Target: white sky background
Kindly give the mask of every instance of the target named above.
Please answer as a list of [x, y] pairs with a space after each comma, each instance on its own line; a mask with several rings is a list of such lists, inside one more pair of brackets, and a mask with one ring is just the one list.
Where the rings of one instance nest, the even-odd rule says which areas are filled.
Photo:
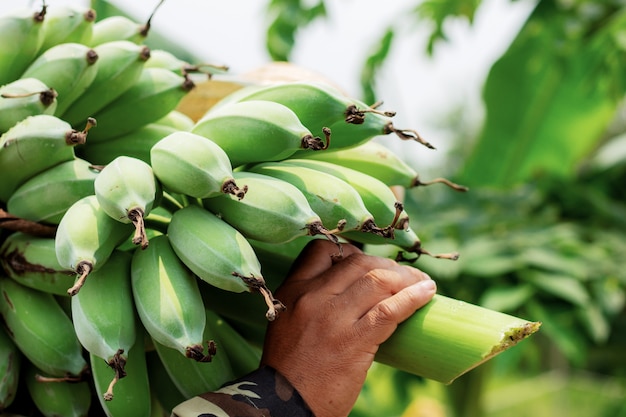
[[[378, 85], [385, 109], [398, 111], [393, 124], [398, 128], [416, 129], [439, 149], [434, 152], [412, 142], [386, 141], [395, 150], [402, 151], [408, 161], [426, 168], [435, 166], [445, 154], [449, 133], [440, 126], [441, 120], [452, 110], [462, 107], [468, 114], [461, 119], [471, 121], [470, 130], [475, 129], [483, 116], [480, 98], [482, 85], [490, 66], [508, 46], [535, 3], [531, 0], [483, 0], [472, 27], [465, 20], [454, 21], [448, 28], [449, 42], [437, 45], [435, 55], [430, 59], [423, 53], [428, 32], [426, 27], [416, 29], [397, 39], [390, 60], [381, 75]], [[267, 23], [264, 12], [267, 1], [253, 0], [212, 1], [208, 0], [165, 0], [152, 22], [154, 29], [185, 45], [200, 57], [214, 62], [228, 64], [233, 74], [249, 71], [270, 61], [265, 49], [264, 33]], [[315, 23], [301, 34], [291, 62], [325, 75], [351, 94], [359, 94], [359, 71], [370, 47], [388, 24], [412, 8], [416, 0], [398, 0], [382, 2], [374, 0], [326, 0], [329, 18]], [[111, 0], [141, 21], [145, 20], [158, 0]], [[1, 0], [0, 13], [19, 6], [38, 5], [38, 0]], [[89, 5], [87, 0], [46, 0], [50, 8], [60, 4]], [[444, 169], [436, 168], [437, 175], [445, 175]]]

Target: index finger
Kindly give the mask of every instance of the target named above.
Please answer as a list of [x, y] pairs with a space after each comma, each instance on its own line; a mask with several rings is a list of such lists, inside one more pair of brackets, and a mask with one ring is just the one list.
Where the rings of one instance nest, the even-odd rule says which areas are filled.
[[[335, 257], [338, 252], [337, 244], [324, 239], [315, 239], [307, 244], [295, 260], [286, 279], [291, 282], [309, 280], [323, 273], [336, 263]], [[343, 258], [353, 254], [362, 252], [356, 246], [349, 244], [342, 244]]]

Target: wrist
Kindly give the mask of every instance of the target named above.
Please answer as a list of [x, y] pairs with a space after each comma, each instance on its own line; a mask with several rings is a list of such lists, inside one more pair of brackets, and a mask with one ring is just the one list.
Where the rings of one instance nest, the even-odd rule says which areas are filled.
[[[250, 416], [257, 416], [259, 411], [263, 411], [264, 415], [277, 416], [304, 417], [313, 417], [313, 414], [298, 391], [284, 376], [269, 366], [263, 366], [244, 376], [226, 384], [216, 391], [208, 392], [192, 398], [180, 404], [174, 408], [172, 415], [179, 417], [195, 417], [205, 414], [227, 415]], [[223, 414], [215, 413], [220, 410]]]

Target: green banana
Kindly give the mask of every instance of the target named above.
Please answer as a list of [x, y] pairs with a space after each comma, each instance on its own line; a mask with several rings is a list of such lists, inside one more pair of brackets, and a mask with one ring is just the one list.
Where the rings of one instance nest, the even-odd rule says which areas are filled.
[[94, 182], [98, 175], [98, 171], [88, 162], [80, 158], [75, 158], [69, 161], [63, 162], [35, 175], [15, 190], [7, 202], [7, 210], [14, 215], [28, 220], [50, 224], [58, 224], [67, 210], [73, 203], [86, 196], [94, 194]]
[[222, 354], [222, 341], [211, 325], [211, 319], [207, 316], [205, 320], [207, 324], [204, 329], [203, 338], [209, 340], [211, 360], [206, 362], [191, 361], [181, 354], [178, 350], [167, 347], [155, 341], [154, 346], [159, 357], [169, 376], [179, 391], [187, 398], [217, 389], [226, 382], [235, 379], [235, 375], [228, 357]]
[[[113, 417], [151, 417], [151, 403], [150, 382], [148, 378], [148, 371], [144, 343], [142, 339], [138, 339], [128, 351], [126, 369], [127, 375], [118, 381], [115, 387], [115, 396], [113, 400], [103, 395], [98, 395], [99, 402], [106, 416]], [[89, 355], [94, 384], [96, 392], [106, 392], [111, 382], [112, 370], [106, 362], [94, 354]]]
[[3, 85], [19, 78], [34, 59], [40, 49], [44, 39], [42, 29], [47, 9], [44, 3], [40, 11], [34, 12], [28, 8], [20, 8], [10, 12], [0, 17], [0, 38], [4, 40], [0, 45], [0, 85]]
[[196, 123], [191, 132], [195, 133], [210, 139], [216, 143], [225, 151], [234, 167], [249, 163], [268, 161], [275, 161], [285, 159], [292, 155], [298, 150], [325, 150], [330, 140], [330, 131], [324, 129], [326, 143], [318, 137], [314, 137], [312, 133], [302, 124], [295, 113], [287, 107], [279, 103], [260, 100], [250, 100], [230, 103], [213, 112], [208, 113]]
[[96, 62], [100, 59], [96, 51], [80, 43], [63, 43], [50, 48], [35, 59], [23, 74], [21, 78], [37, 78], [55, 90], [58, 94], [55, 115], [62, 115], [69, 106], [84, 93], [95, 78], [98, 71]]
[[290, 183], [298, 188], [306, 197], [314, 212], [318, 214], [324, 224], [342, 224], [342, 231], [356, 230], [362, 232], [379, 234], [384, 236], [388, 234], [390, 230], [378, 227], [372, 213], [368, 211], [360, 195], [350, 184], [335, 176], [309, 168], [281, 162], [266, 162], [249, 167], [250, 171], [274, 177]]
[[393, 238], [393, 231], [396, 229], [406, 229], [409, 225], [409, 217], [402, 204], [388, 186], [374, 177], [362, 172], [336, 164], [328, 162], [316, 160], [298, 159], [290, 159], [282, 163], [294, 164], [301, 167], [306, 167], [333, 175], [345, 181], [355, 189], [361, 197], [366, 208], [373, 216], [377, 224], [385, 224], [386, 229], [390, 232], [388, 237]]
[[255, 91], [263, 88], [265, 86], [256, 84], [239, 83], [238, 88], [231, 92], [227, 94], [212, 105], [206, 112], [199, 120], [210, 115], [211, 114], [232, 103], [237, 102], [251, 94]]
[[284, 310], [284, 305], [274, 297], [266, 285], [261, 272], [259, 262], [251, 246], [243, 235], [227, 223], [213, 214], [199, 206], [191, 205], [174, 212], [167, 230], [171, 245], [178, 256], [188, 268], [201, 279], [214, 286], [230, 292], [258, 292], [262, 294], [268, 307], [266, 318], [271, 321], [275, 319], [280, 312]]
[[228, 358], [236, 377], [240, 377], [249, 373], [258, 368], [262, 353], [261, 348], [252, 344], [247, 340], [234, 328], [218, 314], [210, 309], [206, 309], [206, 313], [207, 325], [214, 335], [218, 342], [220, 356], [225, 354]]
[[167, 126], [172, 128], [178, 131], [191, 131], [195, 123], [192, 118], [178, 110], [172, 110], [167, 114], [163, 117], [155, 122], [154, 123], [161, 126]]
[[17, 123], [29, 116], [40, 114], [53, 114], [56, 109], [57, 103], [57, 92], [39, 80], [34, 78], [19, 79], [0, 87], [0, 133], [7, 131]]
[[144, 219], [150, 212], [160, 197], [160, 187], [149, 164], [139, 159], [121, 155], [105, 166], [97, 176], [94, 182], [95, 195], [102, 210], [108, 214], [111, 218], [123, 223], [132, 223], [136, 229], [132, 241], [135, 245], [140, 245], [144, 250], [148, 245], [149, 241], [146, 235]]
[[399, 249], [398, 260], [409, 260], [402, 252], [412, 253], [418, 256], [422, 254], [429, 254], [422, 246], [422, 243], [419, 237], [413, 228], [407, 226], [407, 228], [394, 231], [393, 238], [380, 236], [369, 234], [364, 234], [348, 232], [342, 234], [342, 237], [353, 243], [356, 242], [361, 244], [380, 245], [393, 245]]
[[146, 65], [147, 67], [156, 68], [162, 68], [180, 74], [200, 73], [208, 75], [209, 79], [215, 74], [222, 74], [228, 71], [228, 67], [224, 65], [208, 64], [192, 64], [179, 58], [172, 52], [162, 49], [157, 49], [153, 51], [153, 55]]
[[152, 51], [151, 58], [146, 64], [146, 66], [151, 68], [156, 67], [166, 69], [174, 72], [183, 73], [187, 67], [191, 64], [181, 59], [171, 52], [167, 50], [161, 49], [156, 49]]
[[151, 28], [151, 21], [159, 7], [160, 7], [165, 0], [160, 0], [152, 11], [145, 24], [140, 24], [127, 17], [119, 15], [114, 15], [96, 22], [94, 26], [91, 41], [92, 47], [107, 42], [119, 40], [128, 40], [138, 44], [141, 44], [145, 42]]
[[28, 360], [44, 372], [56, 377], [77, 376], [84, 372], [87, 368], [87, 364], [84, 359], [82, 348], [76, 336], [71, 320], [61, 307], [52, 294], [42, 292], [22, 285], [7, 277], [0, 277], [0, 310], [5, 328], [13, 341]]
[[8, 335], [4, 328], [0, 327], [0, 375], [2, 375], [0, 378], [0, 412], [10, 406], [15, 399], [17, 394], [19, 385], [20, 373], [23, 364], [22, 355], [18, 348]]
[[70, 5], [59, 5], [48, 9], [46, 17], [43, 23], [43, 42], [40, 51], [45, 51], [56, 45], [73, 42], [88, 45], [91, 39], [96, 13], [94, 9]]
[[[332, 86], [318, 82], [302, 81], [273, 84], [252, 90], [246, 95], [238, 97], [238, 101], [259, 100], [265, 100], [280, 103], [291, 109], [308, 129], [313, 132], [340, 122], [355, 124], [362, 124], [368, 112], [379, 112], [367, 106], [359, 108], [356, 102]], [[387, 112], [386, 116], [393, 116]]]
[[408, 189], [418, 184], [418, 174], [416, 170], [405, 162], [400, 156], [387, 147], [376, 141], [371, 140], [353, 147], [335, 150], [329, 150], [325, 152], [311, 153], [304, 155], [298, 155], [299, 158], [320, 160], [333, 163], [367, 173], [372, 176], [377, 178], [389, 186], [398, 185]]
[[93, 48], [98, 57], [96, 76], [84, 92], [66, 108], [60, 116], [74, 126], [83, 124], [85, 120], [105, 107], [129, 89], [138, 81], [146, 62], [151, 56], [150, 49], [144, 45], [138, 45], [129, 41], [114, 41], [99, 45]]
[[78, 293], [71, 298], [71, 306], [72, 320], [77, 338], [89, 354], [107, 362], [114, 372], [114, 376], [104, 396], [109, 399], [113, 399], [113, 388], [120, 379], [126, 376], [125, 366], [127, 362], [129, 349], [136, 343], [137, 336], [133, 298], [130, 280], [130, 268], [132, 256], [129, 252], [119, 251], [114, 251], [109, 260], [99, 269], [91, 274], [89, 282], [84, 285]]
[[218, 144], [209, 139], [190, 132], [178, 131], [163, 138], [152, 147], [150, 153], [150, 161], [156, 176], [166, 190], [198, 198], [206, 198], [222, 194], [232, 194], [241, 200], [247, 191], [245, 187], [239, 188], [233, 177], [232, 167], [227, 155]]
[[48, 375], [31, 363], [27, 362], [23, 365], [25, 369], [22, 377], [31, 400], [37, 409], [43, 416], [50, 417], [67, 416], [84, 417], [88, 417], [92, 398], [90, 385], [87, 380], [74, 380], [77, 378], [61, 378]]
[[148, 163], [150, 163], [150, 149], [159, 141], [170, 134], [177, 132], [178, 130], [170, 126], [154, 123], [149, 123], [133, 131], [114, 138], [103, 141], [92, 143], [91, 141], [83, 146], [75, 147], [76, 155], [87, 160], [96, 165], [105, 165], [109, 163], [119, 156], [126, 156], [136, 158]]
[[187, 399], [179, 390], [171, 379], [159, 357], [156, 348], [146, 352], [146, 358], [148, 370], [150, 386], [152, 397], [157, 399], [161, 407], [167, 411], [165, 415], [169, 416], [174, 407]]
[[306, 198], [300, 190], [288, 182], [272, 177], [251, 172], [239, 171], [233, 174], [235, 181], [249, 187], [245, 199], [237, 199], [225, 194], [203, 199], [203, 206], [213, 212], [242, 233], [247, 238], [273, 243], [284, 243], [292, 240], [299, 236], [323, 234], [336, 243], [337, 238], [332, 234], [336, 231], [331, 231], [325, 228], [320, 217], [314, 212]]
[[189, 358], [199, 361], [209, 361], [211, 357], [203, 354], [203, 333], [205, 326], [204, 306], [195, 275], [183, 264], [172, 249], [167, 234], [154, 237], [148, 249], [134, 251], [131, 267], [131, 280], [136, 309], [147, 333], [156, 341], [170, 348], [175, 349]]
[[[352, 230], [343, 231], [339, 235], [348, 240], [365, 244], [391, 244], [399, 247], [407, 252], [419, 255], [424, 254], [438, 258], [458, 260], [458, 253], [449, 253], [433, 254], [422, 247], [421, 242], [414, 230], [409, 227], [409, 217], [402, 204], [387, 185], [375, 178], [365, 173], [330, 162], [316, 160], [298, 159], [290, 159], [280, 163], [315, 169], [333, 175], [345, 181], [359, 193], [367, 210], [371, 213], [378, 224], [389, 224], [384, 229], [384, 233], [362, 233]], [[408, 260], [399, 253], [398, 260]]]
[[[252, 246], [262, 266], [262, 269], [266, 270], [266, 281], [270, 287], [278, 287], [282, 282], [285, 276], [287, 276], [293, 263], [304, 248], [310, 241], [322, 238], [318, 236], [302, 236], [288, 242], [278, 244], [263, 242], [253, 239], [248, 239]], [[338, 235], [339, 240], [342, 242], [345, 240]]]
[[181, 100], [195, 85], [188, 76], [181, 76], [161, 68], [143, 68], [139, 78], [129, 89], [92, 116], [98, 121], [99, 130], [90, 136], [91, 141], [98, 141], [107, 140], [130, 132], [149, 123], [159, 120], [175, 109]]
[[[363, 123], [359, 124], [347, 123], [344, 121], [338, 121], [329, 126], [333, 134], [333, 138], [331, 150], [335, 150], [353, 147], [364, 143], [378, 136], [384, 136], [393, 133], [403, 140], [413, 140], [433, 150], [434, 146], [425, 140], [417, 131], [410, 129], [399, 129], [395, 127], [389, 114], [385, 112], [371, 112], [364, 118]], [[369, 106], [355, 99], [356, 104], [359, 109], [371, 109], [375, 110], [377, 106]], [[304, 153], [299, 152], [298, 158]]]
[[[361, 244], [378, 246], [378, 249], [383, 248], [393, 248], [397, 249], [395, 260], [398, 262], [406, 262], [413, 263], [422, 255], [426, 255], [437, 259], [458, 260], [459, 256], [459, 252], [439, 253], [433, 253], [423, 247], [420, 238], [412, 228], [409, 227], [405, 229], [395, 231], [393, 240], [374, 235], [349, 233], [344, 233], [342, 237], [346, 238], [353, 243], [357, 242]], [[369, 248], [365, 251], [370, 252], [374, 250]], [[415, 256], [408, 257], [407, 254], [411, 254]]]
[[142, 126], [135, 130], [117, 137], [94, 143], [90, 141], [88, 145], [76, 147], [76, 154], [85, 159], [95, 164], [101, 165], [105, 165], [109, 163], [117, 157], [123, 155], [140, 159], [145, 162], [150, 163], [150, 150], [158, 141], [171, 134], [180, 131], [190, 131], [194, 124], [193, 120], [188, 116], [176, 110], [172, 110], [167, 115], [156, 121]]
[[[251, 293], [236, 293], [222, 290], [211, 285], [201, 285], [200, 290], [206, 307], [220, 315], [223, 319], [228, 321], [247, 341], [257, 348], [261, 348], [264, 342], [267, 323], [266, 317], [260, 314], [255, 314], [254, 311], [262, 311], [265, 306], [265, 301]], [[238, 365], [232, 364], [230, 365], [235, 367]], [[246, 306], [245, 310], [241, 306]]]
[[113, 15], [95, 22], [92, 30], [92, 34], [89, 45], [93, 47], [109, 42], [123, 40], [130, 41], [137, 44], [141, 44], [145, 42], [147, 35], [147, 31], [143, 31], [145, 26], [124, 16], [118, 15]]
[[38, 237], [20, 232], [14, 232], [7, 237], [0, 247], [0, 264], [8, 277], [25, 286], [57, 295], [67, 295], [67, 289], [74, 284], [74, 272], [60, 266], [56, 257], [54, 238]]
[[105, 264], [115, 249], [119, 245], [132, 234], [132, 226], [113, 219], [101, 208], [96, 195], [90, 195], [75, 202], [65, 213], [58, 226], [55, 238], [55, 251], [60, 265], [64, 268], [73, 270], [77, 276], [77, 280], [72, 287], [68, 289], [68, 294], [74, 296], [79, 292], [87, 277]]
[[378, 179], [389, 186], [400, 186], [408, 189], [419, 186], [425, 186], [437, 183], [442, 183], [458, 191], [468, 191], [467, 187], [456, 184], [444, 178], [438, 178], [428, 181], [422, 181], [414, 168], [409, 165], [396, 153], [379, 142], [371, 140], [354, 147], [315, 153], [303, 153], [297, 157], [308, 159], [320, 160], [337, 164], [366, 173]]
[[34, 115], [24, 119], [0, 136], [0, 180], [0, 201], [7, 201], [13, 192], [28, 179], [52, 166], [75, 158], [74, 146], [85, 143], [89, 126], [83, 131], [74, 130], [68, 123], [52, 115]]

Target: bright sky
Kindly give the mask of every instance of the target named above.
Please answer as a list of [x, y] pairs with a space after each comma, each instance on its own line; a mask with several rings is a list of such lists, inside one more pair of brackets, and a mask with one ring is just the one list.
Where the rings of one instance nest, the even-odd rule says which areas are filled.
[[[469, 120], [479, 121], [482, 116], [480, 90], [488, 68], [505, 49], [513, 38], [534, 4], [534, 0], [484, 0], [472, 28], [464, 21], [453, 22], [449, 27], [450, 43], [440, 45], [434, 57], [428, 59], [423, 53], [427, 28], [416, 28], [399, 41], [392, 52], [392, 59], [385, 69], [379, 82], [381, 96], [386, 108], [398, 111], [395, 127], [416, 129], [440, 149], [446, 149], [446, 131], [438, 125], [443, 116], [453, 109], [463, 106]], [[264, 7], [268, 1], [250, 0], [212, 1], [185, 0], [165, 0], [152, 22], [155, 29], [192, 49], [202, 58], [229, 65], [233, 74], [251, 70], [270, 61], [264, 49]], [[294, 63], [325, 75], [352, 94], [359, 94], [359, 70], [368, 49], [381, 33], [385, 26], [412, 8], [416, 0], [399, 0], [384, 2], [373, 0], [326, 0], [330, 18], [311, 26], [301, 37], [292, 59]], [[411, 143], [394, 142], [394, 149], [407, 148], [406, 157], [410, 160], [414, 155], [419, 163], [427, 165], [436, 164], [443, 151], [433, 153]], [[159, 0], [111, 0], [142, 22]], [[19, 6], [37, 5], [39, 0], [14, 0], [10, 2], [0, 2], [0, 12]], [[50, 8], [58, 4], [89, 5], [88, 0], [46, 0]]]

